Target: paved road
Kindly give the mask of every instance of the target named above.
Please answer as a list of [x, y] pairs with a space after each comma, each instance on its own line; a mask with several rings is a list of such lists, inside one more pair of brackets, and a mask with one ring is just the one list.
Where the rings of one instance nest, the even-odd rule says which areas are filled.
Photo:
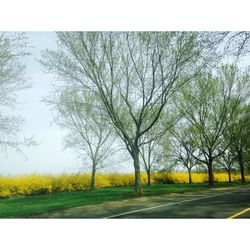
[[[150, 197], [143, 197], [135, 199], [105, 203], [100, 205], [90, 206], [85, 206], [57, 211], [43, 214], [38, 217], [43, 218], [227, 218], [245, 209], [250, 208], [250, 185], [246, 185], [240, 187], [212, 189], [213, 190], [181, 194], [172, 194]], [[250, 218], [250, 210], [242, 215], [241, 215], [236, 218]]]
[[[190, 197], [184, 195], [181, 197], [172, 201], [169, 201], [164, 204], [160, 204], [154, 208], [154, 207], [143, 210], [143, 209], [134, 212], [121, 214], [122, 215], [112, 216], [109, 218], [227, 218], [245, 209], [250, 207], [250, 188], [240, 188], [242, 189], [230, 190], [218, 190], [216, 191], [203, 193], [204, 196], [198, 196], [198, 194], [190, 195]], [[250, 213], [246, 213], [238, 218], [250, 218], [246, 216]]]

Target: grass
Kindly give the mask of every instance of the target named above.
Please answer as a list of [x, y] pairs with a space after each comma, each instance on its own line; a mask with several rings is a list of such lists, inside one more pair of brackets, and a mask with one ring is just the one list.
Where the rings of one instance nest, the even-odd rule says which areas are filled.
[[[107, 201], [114, 201], [138, 197], [139, 196], [133, 193], [133, 187], [114, 187], [112, 188], [107, 188], [99, 189], [94, 192], [90, 192], [86, 191], [55, 193], [43, 195], [36, 195], [24, 197], [20, 197], [0, 200], [0, 218], [26, 218], [46, 212], [75, 207], [79, 206], [100, 204]], [[143, 196], [149, 196], [172, 193], [180, 193], [207, 190], [213, 188], [233, 186], [241, 185], [243, 183], [236, 182], [230, 183], [216, 183], [213, 187], [209, 187], [208, 184], [168, 184], [154, 185], [149, 187], [144, 185], [143, 189]]]

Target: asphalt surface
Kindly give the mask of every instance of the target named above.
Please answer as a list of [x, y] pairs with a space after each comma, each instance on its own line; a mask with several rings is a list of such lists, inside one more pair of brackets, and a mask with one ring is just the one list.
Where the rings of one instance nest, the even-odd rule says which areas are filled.
[[[199, 197], [198, 194], [193, 196], [188, 197], [184, 195], [178, 199], [171, 201], [169, 201], [161, 206], [146, 210], [142, 210], [137, 212], [127, 214], [123, 214], [111, 217], [109, 218], [227, 218], [245, 209], [250, 207], [250, 192], [249, 187], [248, 189], [244, 189], [228, 191], [220, 191], [205, 193], [204, 196]], [[246, 214], [240, 216], [237, 218], [250, 218]]]
[[[194, 218], [227, 218], [244, 210], [250, 208], [250, 185], [245, 185], [243, 186], [224, 188], [212, 189], [208, 191], [203, 191], [180, 194], [172, 194], [149, 197], [142, 197], [134, 199], [121, 201], [108, 202], [98, 205], [85, 206], [61, 210], [42, 214], [37, 217], [44, 218], [100, 218], [113, 219], [144, 218], [157, 218], [161, 219], [166, 218]], [[235, 218], [250, 218], [250, 211], [247, 212]]]

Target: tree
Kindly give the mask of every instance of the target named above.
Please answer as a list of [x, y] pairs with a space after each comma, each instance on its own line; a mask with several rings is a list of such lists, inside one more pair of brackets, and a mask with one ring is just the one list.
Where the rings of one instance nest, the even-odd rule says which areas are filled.
[[149, 140], [148, 143], [142, 144], [140, 147], [140, 156], [142, 160], [142, 165], [146, 171], [147, 175], [147, 183], [149, 187], [151, 184], [151, 173], [154, 167], [155, 170], [157, 164], [159, 160], [159, 155], [161, 152], [159, 141], [160, 138], [154, 139], [156, 140], [151, 140], [145, 136], [144, 138], [145, 140]]
[[193, 167], [198, 163], [196, 159], [195, 159], [193, 155], [194, 155], [197, 149], [196, 147], [190, 139], [189, 136], [189, 130], [184, 128], [178, 128], [176, 125], [175, 129], [171, 130], [172, 138], [171, 143], [173, 155], [174, 162], [176, 163], [180, 163], [187, 169], [189, 178], [189, 182], [191, 185], [192, 181], [192, 174], [191, 172]]
[[213, 161], [222, 155], [229, 146], [231, 142], [227, 144], [223, 141], [223, 136], [228, 129], [231, 121], [238, 107], [242, 89], [238, 88], [249, 80], [243, 73], [243, 76], [234, 65], [224, 65], [215, 77], [212, 73], [202, 73], [189, 85], [185, 85], [178, 97], [180, 101], [177, 105], [183, 116], [190, 125], [189, 130], [189, 141], [196, 146], [197, 150], [192, 154], [195, 159], [207, 166], [209, 179], [209, 184], [213, 186]]
[[88, 160], [90, 160], [91, 172], [92, 172], [91, 176], [90, 189], [92, 192], [95, 188], [95, 176], [97, 171], [105, 166], [107, 162], [119, 149], [115, 142], [115, 136], [109, 122], [103, 114], [103, 109], [96, 95], [88, 91], [81, 92], [71, 87], [57, 89], [51, 97], [47, 98], [46, 102], [51, 105], [56, 112], [55, 122], [61, 127], [68, 130], [69, 132], [64, 141], [66, 148], [72, 148], [77, 152], [80, 157], [84, 157], [84, 164], [87, 164]]
[[[230, 143], [230, 147], [232, 151], [233, 151], [238, 162], [239, 168], [240, 168], [241, 178], [242, 182], [245, 182], [245, 156], [247, 149], [248, 151], [250, 136], [250, 126], [249, 128], [250, 120], [250, 107], [249, 103], [248, 105], [242, 101], [230, 124], [230, 126], [226, 134], [226, 138]], [[246, 91], [243, 93], [249, 95], [248, 87], [243, 89]]]
[[166, 154], [168, 138], [165, 138], [170, 135], [168, 133], [171, 128], [173, 128], [180, 118], [173, 105], [167, 105], [162, 113], [160, 117], [159, 122], [154, 126], [140, 138], [140, 157], [143, 168], [146, 170], [148, 182], [148, 186], [152, 185], [151, 184], [151, 171], [155, 170], [159, 170], [160, 166], [159, 163], [164, 159], [162, 158], [167, 158], [167, 152]]
[[250, 32], [242, 31], [238, 32], [222, 32], [222, 38], [224, 35], [225, 45], [225, 50], [226, 54], [232, 55], [237, 57], [238, 58], [245, 55], [249, 54], [250, 50]]
[[17, 103], [17, 93], [20, 91], [30, 87], [30, 86], [25, 75], [26, 71], [26, 68], [23, 62], [24, 57], [28, 55], [28, 48], [27, 39], [23, 33], [0, 33], [0, 104], [1, 108], [0, 119], [0, 144], [1, 150], [6, 150], [9, 148], [13, 148], [21, 153], [21, 148], [25, 146], [29, 146], [34, 143], [32, 139], [25, 138], [22, 140], [18, 137], [23, 120], [20, 116], [10, 115], [11, 112], [15, 107]]
[[245, 156], [245, 164], [246, 174], [250, 174], [250, 146], [248, 141], [248, 146], [246, 147]]
[[48, 71], [55, 74], [68, 83], [89, 89], [98, 95], [104, 106], [117, 133], [123, 141], [133, 161], [135, 176], [135, 193], [142, 193], [139, 157], [141, 137], [156, 125], [171, 95], [192, 78], [203, 68], [213, 61], [216, 43], [216, 39], [209, 33], [185, 32], [66, 32], [57, 34], [60, 48], [58, 51], [44, 51], [42, 63]]
[[216, 159], [216, 162], [222, 166], [224, 170], [225, 169], [227, 171], [228, 175], [228, 182], [232, 183], [231, 182], [231, 175], [232, 169], [235, 164], [235, 157], [234, 153], [230, 150], [230, 148], [226, 150], [222, 153], [222, 154], [220, 158]]

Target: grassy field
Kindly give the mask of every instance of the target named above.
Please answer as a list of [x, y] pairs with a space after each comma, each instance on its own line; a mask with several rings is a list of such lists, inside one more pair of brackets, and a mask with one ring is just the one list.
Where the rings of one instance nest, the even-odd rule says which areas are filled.
[[[75, 207], [79, 206], [99, 204], [108, 201], [113, 201], [138, 197], [137, 195], [133, 194], [133, 187], [131, 186], [129, 187], [121, 187], [105, 188], [99, 189], [94, 192], [83, 191], [67, 192], [55, 193], [39, 195], [35, 195], [24, 197], [20, 197], [5, 199], [0, 200], [0, 218], [14, 218], [27, 217], [45, 212], [62, 209]], [[154, 185], [150, 187], [146, 186], [145, 185], [143, 189], [144, 191], [143, 196], [150, 196], [162, 194], [175, 193], [180, 193], [204, 190], [221, 187], [243, 185], [239, 182], [230, 183], [217, 183], [212, 187], [210, 187], [206, 184], [168, 184]]]

